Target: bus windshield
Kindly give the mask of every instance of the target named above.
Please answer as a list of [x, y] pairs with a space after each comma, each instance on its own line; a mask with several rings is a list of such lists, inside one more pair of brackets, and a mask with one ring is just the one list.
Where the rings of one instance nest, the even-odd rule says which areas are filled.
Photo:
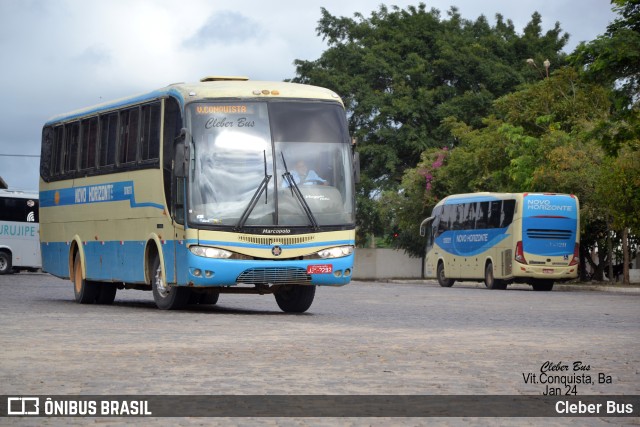
[[199, 227], [213, 227], [232, 228], [274, 226], [314, 226], [334, 226], [354, 224], [353, 187], [351, 165], [351, 151], [344, 113], [340, 105], [323, 102], [280, 102], [238, 102], [194, 103], [189, 107], [188, 118], [192, 136], [193, 152], [191, 156], [189, 188], [189, 222]]

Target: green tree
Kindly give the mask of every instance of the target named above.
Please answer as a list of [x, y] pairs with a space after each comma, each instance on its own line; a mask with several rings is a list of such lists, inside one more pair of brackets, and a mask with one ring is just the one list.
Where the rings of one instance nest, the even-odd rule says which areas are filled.
[[[638, 233], [637, 227], [633, 225], [633, 215], [637, 216], [637, 212], [630, 214], [630, 206], [638, 206], [638, 194], [626, 186], [633, 180], [628, 173], [638, 167], [637, 163], [627, 163], [635, 156], [634, 152], [640, 148], [640, 0], [612, 0], [613, 9], [619, 16], [608, 26], [605, 34], [587, 43], [581, 43], [570, 57], [570, 62], [582, 71], [582, 78], [593, 82], [597, 82], [611, 89], [612, 106], [610, 116], [602, 119], [594, 128], [592, 133], [600, 142], [610, 156], [606, 161], [607, 166], [603, 169], [598, 193], [601, 197], [602, 205], [608, 224], [612, 224], [621, 239], [625, 271], [628, 266], [629, 241], [634, 241], [636, 236], [629, 236], [629, 232]], [[626, 271], [624, 281], [628, 283], [628, 275]], [[612, 234], [607, 229], [607, 237]], [[608, 258], [612, 263], [612, 254]]]
[[622, 146], [627, 145], [639, 150], [640, 129], [640, 0], [612, 0], [613, 9], [619, 16], [608, 26], [605, 34], [587, 43], [581, 43], [570, 57], [571, 63], [584, 70], [584, 77], [612, 88], [613, 102], [612, 117], [599, 123], [595, 133], [610, 154], [615, 155]]
[[447, 147], [440, 149], [428, 149], [422, 153], [421, 160], [415, 169], [408, 169], [403, 176], [400, 190], [387, 190], [380, 196], [380, 211], [383, 218], [387, 218], [390, 228], [397, 231], [397, 235], [391, 243], [393, 247], [401, 248], [411, 255], [417, 257], [424, 257], [424, 242], [418, 232], [418, 225], [423, 218], [428, 217], [433, 207], [439, 200], [438, 195], [445, 193], [441, 188], [443, 181], [436, 178], [440, 170], [444, 169], [448, 159], [449, 151]]
[[629, 246], [629, 231], [636, 235], [640, 232], [640, 186], [640, 151], [624, 147], [617, 158], [608, 158], [602, 171], [597, 189], [597, 195], [600, 199], [604, 208], [611, 218], [613, 227], [620, 232], [622, 237], [623, 271], [623, 280], [624, 284], [629, 284], [629, 265], [630, 261]]
[[569, 39], [557, 23], [553, 29], [542, 34], [540, 14], [535, 12], [521, 35], [517, 34], [512, 22], [497, 14], [494, 27], [482, 15], [474, 21], [462, 19], [457, 9], [452, 7], [444, 20], [437, 9], [427, 10], [424, 4], [403, 8], [381, 6], [367, 18], [358, 13], [353, 18], [335, 17], [324, 8], [316, 32], [328, 43], [328, 49], [315, 61], [296, 60], [296, 77], [291, 81], [329, 87], [342, 95], [348, 112], [351, 133], [359, 140], [363, 178], [363, 185], [358, 186], [358, 205], [366, 209], [358, 212], [360, 232], [376, 232], [380, 206], [378, 197], [385, 191], [397, 191], [405, 170], [416, 166], [423, 151], [429, 148], [454, 147], [457, 142], [442, 121], [449, 116], [475, 127], [482, 127], [482, 119], [492, 110], [494, 100], [510, 92], [523, 83], [539, 78], [537, 70], [527, 65], [526, 58], [533, 58], [540, 63], [548, 58], [555, 68], [565, 63], [565, 56], [561, 50]]
[[[435, 170], [430, 167], [436, 153], [431, 150], [426, 151], [417, 167], [406, 171], [400, 196], [394, 200], [395, 211], [399, 216], [397, 222], [401, 224], [413, 224], [413, 234], [417, 233], [417, 226], [439, 199], [449, 194], [482, 191], [524, 192], [529, 191], [562, 192], [577, 195], [581, 201], [583, 228], [601, 229], [605, 214], [601, 207], [601, 202], [594, 194], [604, 155], [601, 146], [590, 137], [595, 123], [607, 117], [609, 113], [608, 91], [599, 85], [580, 80], [579, 74], [571, 68], [567, 67], [555, 72], [548, 78], [523, 86], [517, 91], [504, 96], [494, 102], [495, 114], [484, 119], [482, 128], [475, 128], [451, 117], [443, 122], [458, 141], [457, 146], [449, 152], [442, 167]], [[583, 240], [585, 253], [599, 243], [588, 238]], [[424, 185], [425, 169], [431, 174], [430, 189]], [[422, 249], [415, 241], [406, 248], [414, 252]], [[415, 185], [422, 177], [422, 188]], [[427, 204], [421, 206], [419, 200]]]

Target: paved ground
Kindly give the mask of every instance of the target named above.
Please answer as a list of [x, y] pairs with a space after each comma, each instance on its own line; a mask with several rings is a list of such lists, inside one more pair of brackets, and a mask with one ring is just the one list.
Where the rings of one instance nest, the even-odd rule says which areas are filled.
[[[345, 395], [375, 394], [394, 395], [410, 394], [515, 395], [543, 393], [547, 385], [524, 380], [531, 373], [539, 374], [544, 363], [589, 366], [595, 384], [576, 384], [577, 394], [640, 394], [640, 292], [619, 293], [600, 288], [597, 292], [575, 291], [532, 292], [525, 287], [503, 291], [490, 291], [469, 283], [443, 289], [433, 282], [416, 281], [387, 283], [356, 282], [341, 288], [319, 289], [310, 312], [298, 316], [281, 313], [272, 296], [222, 295], [217, 306], [193, 306], [181, 313], [156, 310], [150, 292], [120, 290], [112, 307], [75, 304], [71, 284], [46, 274], [22, 274], [0, 277], [0, 395], [240, 394]], [[271, 418], [267, 419], [127, 419], [127, 423], [189, 425], [231, 424], [248, 425], [475, 425], [540, 425], [540, 419], [383, 419], [309, 419]], [[632, 425], [637, 419], [544, 419], [546, 425]], [[110, 424], [117, 420], [52, 419], [8, 420], [21, 425]], [[601, 374], [611, 381], [597, 384]]]

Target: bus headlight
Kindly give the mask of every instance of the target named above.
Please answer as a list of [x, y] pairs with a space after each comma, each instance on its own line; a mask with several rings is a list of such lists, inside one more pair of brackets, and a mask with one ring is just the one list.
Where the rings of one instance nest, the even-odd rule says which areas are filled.
[[196, 246], [192, 246], [188, 249], [195, 255], [203, 257], [225, 259], [231, 257], [232, 253], [228, 251], [222, 249], [210, 247]]
[[323, 259], [332, 258], [337, 258], [347, 256], [353, 254], [354, 246], [341, 246], [339, 247], [335, 247], [322, 250], [317, 252], [318, 256]]

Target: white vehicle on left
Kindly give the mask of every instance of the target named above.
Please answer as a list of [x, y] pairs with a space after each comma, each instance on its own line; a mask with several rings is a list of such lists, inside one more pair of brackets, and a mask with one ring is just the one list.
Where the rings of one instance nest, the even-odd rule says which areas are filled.
[[22, 191], [0, 189], [0, 274], [9, 274], [22, 270], [35, 271], [41, 268], [41, 257], [39, 235], [39, 202], [38, 193]]

